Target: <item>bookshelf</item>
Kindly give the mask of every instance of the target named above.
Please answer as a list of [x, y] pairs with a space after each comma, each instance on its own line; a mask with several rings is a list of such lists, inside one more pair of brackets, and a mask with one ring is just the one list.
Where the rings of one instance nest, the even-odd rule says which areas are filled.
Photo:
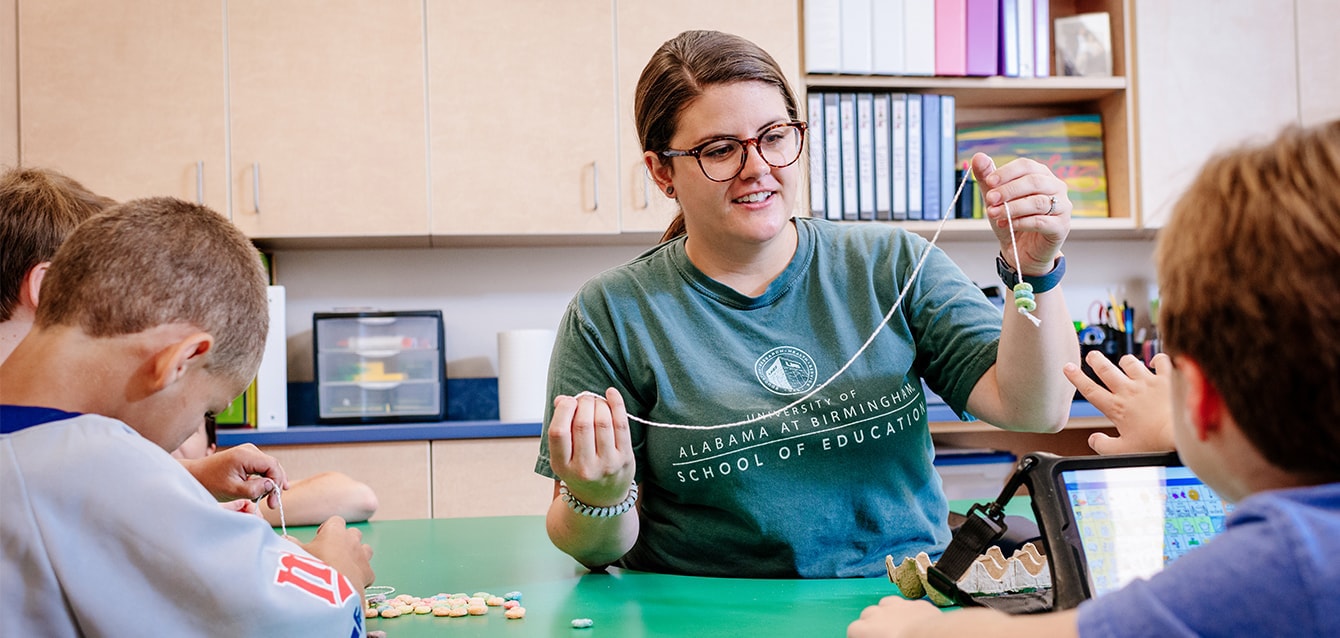
[[[954, 95], [957, 104], [956, 123], [960, 126], [967, 124], [1079, 114], [1100, 114], [1104, 128], [1104, 159], [1106, 164], [1109, 218], [1072, 218], [1072, 238], [1111, 238], [1148, 236], [1139, 222], [1134, 145], [1134, 93], [1130, 76], [1131, 33], [1128, 24], [1131, 0], [1051, 0], [1050, 18], [1100, 11], [1110, 14], [1112, 33], [1113, 77], [958, 77], [807, 73], [804, 84], [806, 91], [882, 91]], [[944, 224], [944, 238], [989, 240], [993, 235], [983, 220], [950, 220]], [[941, 224], [937, 221], [896, 221], [910, 231], [931, 234]]]

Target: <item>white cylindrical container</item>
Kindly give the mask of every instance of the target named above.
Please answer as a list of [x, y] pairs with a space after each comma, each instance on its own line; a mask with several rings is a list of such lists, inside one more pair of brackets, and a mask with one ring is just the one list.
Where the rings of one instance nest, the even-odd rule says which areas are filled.
[[545, 329], [522, 329], [498, 332], [498, 399], [500, 420], [506, 422], [541, 422], [547, 399], [545, 395], [549, 362], [556, 331]]

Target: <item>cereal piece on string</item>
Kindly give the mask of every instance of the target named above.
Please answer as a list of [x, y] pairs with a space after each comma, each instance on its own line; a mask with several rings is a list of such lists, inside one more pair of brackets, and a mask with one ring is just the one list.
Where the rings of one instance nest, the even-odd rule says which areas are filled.
[[1010, 207], [1008, 201], [1002, 201], [1006, 217], [1015, 259], [1014, 263], [1019, 280], [1013, 288], [1015, 306], [1017, 311], [1036, 326], [1040, 326], [1041, 320], [1030, 313], [1037, 308], [1031, 284], [1023, 281], [1022, 268], [1017, 245]]

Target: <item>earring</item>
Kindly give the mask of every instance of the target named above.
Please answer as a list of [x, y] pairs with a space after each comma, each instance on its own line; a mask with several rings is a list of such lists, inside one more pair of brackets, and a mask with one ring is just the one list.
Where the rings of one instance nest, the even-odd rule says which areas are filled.
[[671, 184], [671, 186], [667, 186], [666, 191], [666, 195], [670, 197], [673, 197], [674, 193], [674, 188]]

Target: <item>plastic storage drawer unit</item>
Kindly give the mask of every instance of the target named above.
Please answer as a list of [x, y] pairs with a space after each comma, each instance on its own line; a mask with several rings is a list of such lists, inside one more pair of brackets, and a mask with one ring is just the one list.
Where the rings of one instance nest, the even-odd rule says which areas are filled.
[[399, 311], [392, 312], [315, 313], [313, 321], [315, 368], [318, 385], [318, 422], [324, 424], [399, 422], [431, 422], [444, 420], [446, 411], [442, 313], [438, 311]]

